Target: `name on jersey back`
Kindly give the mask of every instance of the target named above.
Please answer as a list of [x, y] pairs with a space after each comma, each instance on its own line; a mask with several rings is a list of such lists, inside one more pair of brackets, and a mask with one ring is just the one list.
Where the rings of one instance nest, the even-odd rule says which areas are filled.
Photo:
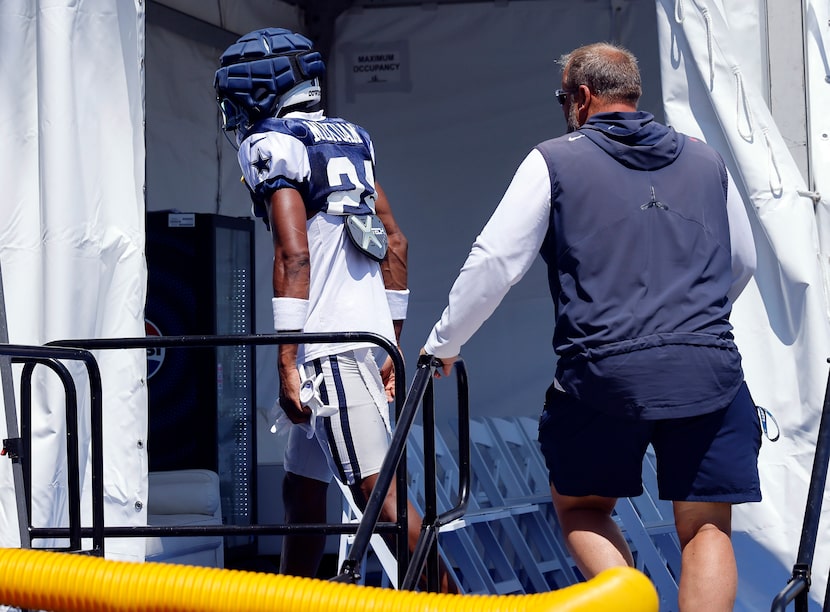
[[361, 145], [362, 141], [357, 131], [353, 125], [345, 123], [328, 123], [309, 121], [304, 121], [304, 123], [313, 137], [315, 142], [327, 141], [332, 142], [343, 142]]

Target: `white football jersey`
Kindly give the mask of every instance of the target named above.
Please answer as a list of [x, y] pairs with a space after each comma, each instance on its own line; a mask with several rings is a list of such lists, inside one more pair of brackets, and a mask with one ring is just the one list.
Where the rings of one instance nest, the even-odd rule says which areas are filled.
[[[310, 273], [309, 310], [304, 332], [360, 331], [376, 333], [396, 342], [379, 263], [355, 248], [345, 231], [345, 215], [375, 213], [374, 152], [369, 135], [360, 127], [340, 119], [329, 119], [318, 113], [295, 112], [280, 118], [272, 118], [258, 123], [240, 144], [238, 158], [246, 183], [251, 189], [255, 215], [266, 217], [265, 203], [278, 188], [289, 187], [297, 189], [303, 197], [310, 218], [306, 223], [310, 256]], [[298, 363], [304, 363], [320, 356], [368, 346], [364, 343], [307, 344], [298, 348]]]

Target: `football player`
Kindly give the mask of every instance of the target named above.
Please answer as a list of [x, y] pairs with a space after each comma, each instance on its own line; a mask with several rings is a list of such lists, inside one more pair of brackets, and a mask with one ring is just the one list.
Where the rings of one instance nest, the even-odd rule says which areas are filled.
[[[235, 134], [240, 166], [252, 199], [254, 215], [261, 218], [273, 236], [273, 312], [276, 331], [331, 332], [374, 332], [397, 344], [408, 305], [407, 270], [407, 240], [397, 224], [385, 194], [375, 180], [375, 156], [371, 137], [360, 125], [324, 115], [320, 80], [326, 70], [321, 56], [306, 37], [282, 28], [265, 28], [242, 36], [223, 53], [214, 80], [226, 132]], [[278, 346], [279, 405], [290, 425], [284, 461], [286, 473], [283, 489], [287, 523], [326, 523], [326, 490], [333, 474], [350, 487], [358, 504], [364, 505], [374, 486], [389, 444], [389, 403], [394, 397], [394, 371], [389, 357], [379, 369], [370, 343], [347, 342]], [[325, 536], [285, 535], [283, 541], [280, 572], [315, 577], [323, 553]], [[381, 520], [396, 521], [396, 495], [394, 483], [384, 503]], [[410, 548], [418, 539], [421, 519], [411, 505], [408, 510]], [[442, 571], [442, 590], [455, 590], [455, 583]]]

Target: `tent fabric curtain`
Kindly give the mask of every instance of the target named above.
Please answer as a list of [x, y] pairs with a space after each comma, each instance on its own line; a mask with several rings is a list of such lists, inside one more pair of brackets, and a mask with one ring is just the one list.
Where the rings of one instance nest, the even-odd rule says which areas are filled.
[[[38, 345], [61, 339], [143, 336], [146, 277], [144, 254], [144, 3], [103, 0], [4, 0], [0, 5], [0, 102], [4, 115], [0, 135], [0, 251], [10, 343]], [[105, 518], [109, 525], [146, 525], [147, 471], [146, 441], [147, 429], [146, 352], [142, 350], [97, 352], [103, 381]], [[36, 368], [33, 384], [32, 472], [33, 476], [32, 522], [36, 526], [67, 525], [67, 485], [65, 407], [63, 386], [44, 368]], [[89, 390], [84, 371], [79, 364], [66, 363], [77, 382], [79, 410], [84, 524], [91, 525], [89, 447]], [[14, 487], [9, 460], [0, 461], [0, 546], [19, 546]], [[129, 538], [107, 541], [107, 557], [143, 560], [143, 539]], [[50, 545], [36, 540], [34, 546]]]
[[811, 170], [811, 182], [808, 186], [815, 200], [819, 239], [821, 250], [820, 259], [825, 276], [825, 283], [830, 277], [830, 121], [827, 111], [830, 106], [830, 3], [817, 0], [809, 0], [806, 4], [806, 22], [804, 43], [806, 59], [806, 87], [808, 103], [808, 126], [811, 142], [808, 152], [808, 156]]
[[[771, 412], [781, 433], [777, 442], [764, 438], [760, 459], [763, 502], [736, 507], [735, 524], [742, 602], [769, 607], [772, 595], [784, 588], [797, 553], [816, 438], [828, 373], [827, 358], [830, 353], [830, 337], [820, 240], [822, 215], [816, 216], [810, 190], [776, 126], [763, 95], [757, 63], [763, 54], [764, 2], [724, 3], [708, 0], [657, 0], [661, 71], [666, 120], [677, 129], [699, 137], [716, 147], [723, 155], [749, 210], [758, 256], [758, 269], [752, 282], [736, 302], [732, 317], [748, 383], [756, 403]], [[817, 548], [811, 594], [819, 602], [827, 585], [828, 550]], [[811, 32], [820, 27], [826, 32], [827, 15], [816, 21], [820, 3], [808, 2]], [[825, 86], [823, 105], [814, 98], [811, 113], [818, 120], [818, 109], [827, 107]], [[753, 23], [757, 32], [738, 31], [729, 25]], [[818, 541], [827, 541], [830, 534], [826, 520]], [[772, 554], [780, 564], [766, 562], [759, 550]], [[825, 515], [830, 515], [830, 503], [824, 502]]]

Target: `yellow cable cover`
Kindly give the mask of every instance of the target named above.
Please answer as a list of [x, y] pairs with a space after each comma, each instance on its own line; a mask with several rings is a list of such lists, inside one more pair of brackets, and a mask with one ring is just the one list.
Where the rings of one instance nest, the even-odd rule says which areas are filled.
[[646, 575], [632, 568], [616, 568], [607, 570], [591, 580], [548, 593], [525, 595], [447, 595], [393, 590], [263, 573], [158, 563], [133, 563], [83, 555], [26, 549], [0, 549], [0, 604], [56, 612], [169, 612], [323, 612], [404, 610], [408, 612], [555, 612], [599, 611], [658, 612], [658, 596]]

